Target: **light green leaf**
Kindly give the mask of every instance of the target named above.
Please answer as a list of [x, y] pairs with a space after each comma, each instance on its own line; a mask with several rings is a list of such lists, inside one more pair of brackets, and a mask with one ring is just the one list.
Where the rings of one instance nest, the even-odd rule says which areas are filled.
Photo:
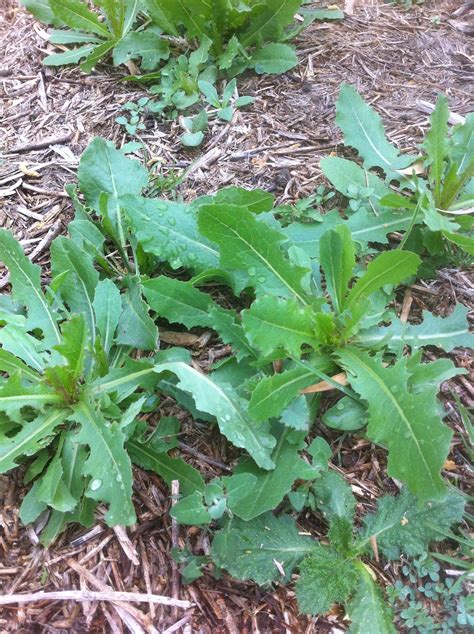
[[119, 322], [120, 315], [122, 308], [120, 293], [116, 285], [110, 279], [106, 279], [99, 282], [96, 287], [93, 303], [93, 307], [98, 333], [100, 334], [102, 346], [105, 352], [108, 353], [113, 343], [116, 329]]
[[460, 234], [461, 233], [454, 233], [450, 231], [442, 230], [443, 236], [450, 242], [456, 245], [471, 256], [474, 256], [474, 238]]
[[388, 495], [384, 496], [379, 500], [376, 512], [368, 515], [364, 519], [364, 526], [360, 534], [360, 547], [369, 547], [370, 541], [375, 539], [379, 549], [388, 559], [397, 560], [401, 554], [412, 557], [425, 553], [431, 541], [442, 541], [445, 537], [444, 533], [452, 526], [460, 522], [464, 512], [464, 500], [462, 494], [454, 489], [450, 489], [447, 495], [441, 500], [436, 502], [422, 503], [405, 489], [398, 497]]
[[67, 362], [68, 370], [70, 370], [72, 379], [77, 380], [82, 374], [84, 370], [87, 349], [88, 335], [83, 314], [75, 314], [67, 321], [63, 322], [61, 329], [62, 338], [60, 344], [55, 345], [55, 348]]
[[274, 561], [277, 561], [285, 573], [285, 580], [289, 579], [294, 568], [303, 557], [316, 546], [311, 538], [300, 535], [294, 521], [290, 516], [284, 515], [276, 517], [271, 513], [266, 513], [250, 522], [246, 522], [237, 518], [229, 522], [225, 528], [217, 532], [212, 544], [212, 558], [220, 566], [224, 568], [234, 577], [240, 579], [250, 579], [261, 585], [277, 580], [282, 580], [282, 576]]
[[284, 28], [293, 22], [294, 17], [301, 5], [301, 0], [266, 0], [265, 3], [253, 3], [252, 12], [248, 21], [248, 25], [242, 32], [239, 37], [242, 46], [246, 47], [266, 41], [270, 41], [277, 42], [283, 40]]
[[[19, 373], [20, 377], [24, 377], [35, 383], [39, 381], [40, 377], [36, 372], [29, 367], [13, 354], [4, 348], [0, 348], [0, 372], [5, 373], [11, 376], [12, 374]], [[5, 329], [1, 329], [0, 332], [0, 338], [1, 336]], [[0, 342], [3, 343], [0, 339]]]
[[118, 66], [132, 59], [142, 58], [141, 67], [144, 70], [152, 70], [156, 68], [161, 61], [169, 58], [169, 44], [156, 33], [149, 31], [142, 31], [140, 32], [131, 32], [121, 39], [115, 47], [113, 54], [114, 65]]
[[128, 158], [111, 143], [100, 138], [95, 138], [89, 145], [81, 157], [78, 172], [79, 187], [87, 202], [95, 211], [99, 211], [99, 205], [100, 193], [105, 192], [116, 198], [126, 194], [139, 194], [148, 183], [148, 177], [147, 170], [138, 161]]
[[242, 311], [242, 320], [245, 333], [252, 346], [260, 350], [265, 357], [280, 348], [288, 352], [289, 356], [301, 357], [301, 346], [318, 347], [319, 342], [315, 335], [313, 311], [310, 306], [301, 307], [296, 299], [285, 299], [267, 295], [256, 300], [249, 309]]
[[124, 294], [122, 294], [122, 312], [118, 321], [116, 341], [118, 344], [125, 345], [145, 350], [154, 350], [157, 348], [158, 336], [158, 330], [153, 320], [149, 314], [149, 307], [141, 297], [140, 288], [138, 284], [132, 282]]
[[382, 341], [390, 350], [398, 351], [404, 345], [410, 346], [412, 350], [426, 346], [437, 346], [448, 352], [457, 347], [474, 347], [474, 336], [469, 332], [468, 309], [461, 304], [457, 304], [453, 312], [447, 317], [435, 316], [428, 311], [423, 311], [423, 321], [419, 324], [411, 324], [403, 323], [398, 319], [394, 318], [390, 326], [375, 329], [358, 335], [357, 342], [364, 346], [371, 347]]
[[293, 47], [289, 45], [280, 43], [270, 43], [255, 52], [252, 56], [249, 64], [254, 67], [257, 74], [283, 74], [298, 64], [298, 59]]
[[445, 495], [446, 486], [439, 473], [448, 454], [452, 431], [440, 421], [436, 397], [437, 387], [427, 388], [424, 392], [414, 395], [408, 391], [409, 376], [403, 359], [390, 367], [384, 367], [379, 358], [373, 358], [364, 352], [349, 347], [337, 353], [343, 367], [348, 373], [351, 386], [368, 404], [369, 423], [367, 429], [367, 436], [372, 441], [386, 446], [389, 452], [388, 463], [388, 474], [406, 483], [412, 492], [419, 497], [421, 501], [440, 499]]
[[105, 515], [105, 519], [110, 526], [119, 525], [130, 525], [136, 522], [136, 518], [131, 498], [132, 490], [132, 472], [130, 459], [124, 447], [125, 438], [117, 423], [108, 424], [93, 402], [81, 401], [72, 408], [72, 413], [67, 417], [80, 425], [80, 430], [76, 437], [77, 441], [87, 445], [90, 450], [89, 456], [84, 466], [83, 475], [91, 478], [85, 492], [85, 496], [108, 504], [108, 509]]
[[352, 431], [357, 430], [365, 426], [367, 422], [367, 412], [365, 407], [360, 403], [348, 396], [345, 396], [332, 407], [326, 411], [322, 418], [324, 424], [333, 429], [337, 429], [341, 431]]
[[[24, 425], [13, 437], [9, 438], [7, 442], [0, 443], [0, 473], [5, 473], [18, 466], [17, 459], [27, 455], [33, 455], [46, 446], [53, 440], [53, 432], [65, 420], [67, 413], [63, 410], [54, 409], [38, 416], [31, 422]], [[0, 390], [0, 408], [5, 411], [1, 404], [2, 403], [4, 388]], [[24, 407], [29, 404], [27, 398], [23, 397], [22, 403]]]
[[352, 191], [362, 189], [372, 189], [373, 191], [368, 197], [369, 204], [378, 212], [381, 210], [381, 199], [392, 194], [391, 188], [386, 185], [384, 181], [376, 175], [362, 168], [353, 161], [338, 157], [329, 156], [321, 160], [320, 166], [325, 176], [338, 191], [348, 198], [353, 198]]
[[246, 411], [248, 405], [228, 386], [224, 388], [190, 366], [181, 362], [172, 362], [155, 365], [155, 371], [160, 373], [168, 371], [176, 375], [179, 380], [178, 387], [186, 392], [190, 393], [198, 409], [216, 417], [221, 433], [237, 447], [245, 448], [258, 465], [265, 469], [271, 469], [275, 466], [270, 454], [275, 444], [275, 438], [270, 434], [266, 425], [258, 424], [251, 420]]
[[50, 5], [49, 0], [21, 0], [21, 4], [37, 19], [45, 24], [51, 24], [57, 26], [61, 26], [61, 20], [55, 17], [52, 10]]
[[395, 285], [415, 274], [421, 261], [418, 255], [405, 251], [390, 251], [379, 254], [367, 267], [367, 270], [357, 281], [352, 288], [347, 297], [344, 304], [344, 309], [350, 309], [359, 301], [369, 297], [373, 293], [386, 285]]
[[385, 601], [382, 592], [374, 581], [365, 565], [361, 562], [356, 562], [356, 566], [358, 574], [358, 584], [356, 592], [347, 606], [347, 613], [352, 622], [348, 630], [349, 634], [396, 634], [397, 630], [393, 624], [395, 617], [392, 609]]
[[86, 45], [68, 50], [62, 53], [58, 53], [49, 55], [45, 58], [43, 63], [47, 66], [60, 66], [72, 64], [76, 64], [83, 59], [88, 57], [94, 50], [95, 46], [93, 45]]
[[172, 11], [167, 6], [163, 4], [162, 0], [143, 0], [143, 2], [152, 19], [164, 32], [177, 37], [179, 34], [177, 28], [177, 21], [175, 21], [175, 16]]
[[400, 175], [395, 171], [408, 167], [413, 161], [415, 157], [407, 156], [401, 156], [396, 148], [387, 140], [380, 116], [368, 105], [364, 101], [355, 88], [348, 84], [342, 84], [336, 108], [336, 122], [343, 132], [345, 144], [354, 147], [364, 160], [364, 166], [368, 169], [375, 167], [379, 167], [383, 169], [389, 179], [400, 180]]
[[318, 477], [318, 472], [301, 458], [298, 451], [305, 447], [304, 440], [305, 432], [296, 432], [280, 427], [278, 442], [271, 456], [275, 464], [275, 469], [268, 471], [258, 468], [251, 459], [242, 459], [234, 471], [235, 475], [251, 474], [257, 478], [251, 489], [236, 502], [228, 506], [235, 515], [247, 521], [277, 507], [291, 488], [296, 479], [309, 480]]
[[243, 188], [232, 186], [221, 188], [214, 196], [213, 201], [217, 204], [223, 203], [242, 206], [245, 207], [254, 214], [258, 214], [272, 210], [275, 202], [275, 197], [270, 193], [260, 189], [247, 190]]
[[299, 577], [295, 586], [299, 609], [304, 613], [312, 615], [327, 613], [335, 603], [344, 603], [354, 590], [357, 584], [357, 574], [355, 564], [351, 559], [347, 559], [333, 548], [315, 542], [312, 551], [300, 564]]
[[308, 303], [301, 281], [308, 269], [295, 265], [287, 259], [281, 250], [279, 245], [286, 239], [283, 235], [263, 222], [258, 221], [253, 214], [246, 209], [235, 205], [216, 204], [199, 207], [198, 224], [200, 232], [219, 246], [221, 267], [242, 273], [248, 278], [248, 285], [255, 287], [258, 293], [273, 294], [285, 297], [295, 297], [303, 304]]
[[56, 455], [42, 475], [35, 493], [39, 501], [55, 510], [63, 513], [68, 512], [73, 510], [77, 504], [77, 500], [72, 496], [63, 478], [64, 473], [62, 463], [60, 457], [60, 453]]
[[109, 38], [111, 34], [108, 30], [99, 20], [98, 15], [87, 8], [87, 5], [79, 0], [48, 0], [54, 15], [72, 29], [95, 33], [105, 38]]
[[179, 523], [187, 525], [202, 525], [209, 524], [213, 519], [210, 513], [204, 503], [202, 492], [196, 491], [176, 503], [171, 509], [170, 513], [172, 517], [176, 519]]
[[219, 269], [219, 256], [217, 248], [198, 233], [195, 210], [189, 205], [161, 200], [146, 199], [136, 196], [124, 196], [121, 200], [121, 206], [129, 219], [131, 227], [144, 251], [157, 256], [160, 260], [169, 262], [173, 268], [185, 267], [196, 270]]
[[9, 231], [0, 228], [0, 259], [6, 266], [10, 274], [10, 281], [12, 285], [12, 298], [27, 307], [27, 315], [26, 330], [40, 329], [43, 334], [43, 339], [45, 346], [52, 345], [60, 340], [59, 328], [56, 323], [57, 319], [45, 298], [41, 289], [40, 278], [40, 268], [32, 263], [24, 254], [22, 248]]
[[0, 343], [4, 351], [9, 351], [21, 359], [32, 368], [41, 373], [44, 368], [47, 356], [41, 353], [41, 349], [43, 348], [42, 341], [35, 338], [25, 332], [25, 326], [21, 327], [10, 323], [0, 329]]
[[224, 343], [232, 346], [233, 352], [238, 362], [249, 357], [254, 359], [257, 355], [249, 343], [241, 323], [238, 320], [235, 311], [223, 309], [217, 306], [212, 306], [209, 311], [209, 317], [211, 321], [211, 326], [219, 335], [219, 337]]
[[314, 489], [318, 507], [326, 518], [331, 522], [336, 518], [347, 520], [350, 523], [352, 523], [354, 514], [356, 501], [353, 495], [350, 487], [339, 473], [330, 470], [323, 473], [314, 485]]
[[100, 38], [96, 37], [93, 35], [79, 31], [65, 30], [52, 30], [49, 36], [49, 41], [54, 44], [64, 44], [87, 43], [91, 43], [96, 44], [101, 42]]
[[342, 312], [345, 297], [352, 277], [355, 264], [355, 251], [349, 228], [345, 225], [339, 225], [339, 226], [326, 232], [322, 237], [320, 243], [320, 265], [325, 275], [326, 287], [329, 294], [333, 302], [334, 309], [338, 313]]
[[449, 108], [447, 98], [443, 95], [439, 95], [433, 112], [430, 117], [430, 122], [431, 126], [425, 137], [422, 147], [426, 152], [427, 156], [426, 163], [430, 166], [429, 173], [429, 180], [433, 187], [434, 198], [436, 206], [440, 206], [442, 180], [446, 158], [449, 150], [447, 137], [448, 133]]

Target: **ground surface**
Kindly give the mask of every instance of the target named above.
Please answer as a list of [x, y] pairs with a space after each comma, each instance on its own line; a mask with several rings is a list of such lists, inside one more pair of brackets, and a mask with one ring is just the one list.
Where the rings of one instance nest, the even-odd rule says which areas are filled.
[[[414, 148], [427, 124], [427, 111], [440, 91], [447, 93], [452, 112], [462, 115], [472, 110], [472, 39], [453, 14], [459, 1], [428, 2], [409, 11], [375, 2], [368, 6], [359, 6], [339, 24], [317, 24], [303, 33], [298, 43], [300, 67], [282, 77], [245, 78], [240, 84], [240, 92], [257, 96], [256, 104], [236, 114], [232, 123], [215, 125], [201, 152], [183, 151], [176, 141], [181, 130], [149, 119], [142, 138], [153, 161], [165, 174], [188, 171], [178, 191], [186, 200], [228, 184], [263, 187], [276, 193], [281, 203], [308, 195], [322, 179], [318, 166], [321, 157], [338, 150], [339, 135], [334, 125], [334, 106], [341, 81], [352, 82], [380, 112], [392, 139], [408, 150]], [[12, 229], [38, 263], [47, 263], [47, 248], [54, 236], [63, 231], [71, 217], [71, 205], [62, 187], [74, 179], [79, 156], [93, 137], [100, 135], [119, 143], [126, 139], [115, 120], [124, 102], [139, 98], [139, 90], [117, 82], [123, 72], [102, 66], [93, 76], [84, 76], [76, 69], [50, 70], [41, 65], [47, 45], [44, 31], [11, 0], [2, 0], [0, 15], [0, 129], [0, 226]], [[113, 531], [99, 522], [92, 532], [72, 528], [48, 551], [39, 546], [35, 529], [22, 527], [16, 514], [24, 492], [19, 471], [0, 480], [0, 590], [4, 593], [80, 588], [100, 589], [104, 583], [116, 589], [170, 595], [173, 565], [170, 555], [169, 492], [157, 476], [136, 469], [135, 501], [139, 522], [128, 534]], [[271, 592], [226, 578], [216, 581], [210, 573], [195, 584], [179, 588], [179, 598], [192, 600], [197, 608], [183, 614], [145, 604], [124, 608], [138, 631], [239, 632], [337, 632], [345, 629], [344, 614], [337, 611], [322, 620], [298, 617], [292, 591], [283, 587]], [[46, 602], [0, 610], [0, 632], [126, 632], [121, 616], [110, 604]], [[342, 442], [328, 436], [337, 454], [339, 467], [358, 496], [360, 510], [372, 507], [374, 498], [395, 486], [384, 475], [384, 453], [354, 435]], [[474, 286], [470, 271], [442, 271], [439, 277], [414, 293], [413, 310], [436, 306], [438, 312], [449, 311], [455, 299], [472, 305]], [[234, 458], [204, 428], [198, 432], [185, 419], [184, 452], [211, 478]], [[196, 555], [207, 551], [210, 542], [203, 531], [180, 528], [180, 546], [188, 545]], [[467, 377], [460, 377], [442, 389], [447, 401], [453, 389], [469, 407], [473, 405], [474, 391]], [[464, 486], [468, 472], [456, 440], [453, 447], [451, 476]], [[325, 531], [310, 515], [301, 518], [302, 526], [317, 536]], [[194, 345], [196, 360], [203, 363], [220, 351]], [[397, 566], [376, 570], [381, 580], [389, 584], [396, 580]], [[458, 364], [469, 368], [470, 360], [466, 352], [455, 357]], [[460, 423], [453, 413], [451, 423], [455, 428]], [[182, 619], [183, 630], [172, 626]], [[0, 287], [7, 285], [0, 272]]]

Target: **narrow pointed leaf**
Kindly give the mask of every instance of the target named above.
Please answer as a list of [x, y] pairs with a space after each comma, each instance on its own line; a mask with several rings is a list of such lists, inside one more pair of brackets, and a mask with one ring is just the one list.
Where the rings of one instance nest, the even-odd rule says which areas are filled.
[[356, 565], [358, 573], [358, 582], [357, 589], [347, 607], [348, 615], [352, 622], [348, 630], [349, 634], [396, 634], [397, 630], [393, 623], [395, 618], [392, 609], [386, 602], [381, 591], [362, 562], [357, 562]]
[[93, 308], [98, 332], [101, 336], [101, 340], [104, 351], [108, 353], [113, 343], [116, 329], [119, 321], [122, 305], [120, 293], [116, 285], [110, 279], [106, 279], [99, 282], [96, 287], [93, 303]]
[[55, 17], [61, 20], [72, 29], [77, 29], [82, 31], [95, 33], [107, 38], [111, 35], [108, 30], [99, 20], [98, 15], [87, 8], [87, 5], [79, 0], [48, 0]]
[[425, 137], [422, 147], [426, 151], [430, 168], [429, 173], [429, 179], [433, 187], [434, 198], [437, 206], [440, 205], [441, 188], [444, 169], [444, 163], [449, 150], [447, 137], [448, 131], [449, 110], [447, 98], [443, 95], [439, 95], [433, 112], [430, 117], [430, 122], [431, 126]]
[[347, 292], [349, 283], [353, 275], [353, 269], [355, 265], [355, 251], [349, 228], [345, 225], [340, 225], [336, 228], [330, 230], [322, 236], [320, 243], [320, 264], [324, 272], [327, 290], [333, 302], [334, 309], [339, 314], [342, 310], [345, 296]]

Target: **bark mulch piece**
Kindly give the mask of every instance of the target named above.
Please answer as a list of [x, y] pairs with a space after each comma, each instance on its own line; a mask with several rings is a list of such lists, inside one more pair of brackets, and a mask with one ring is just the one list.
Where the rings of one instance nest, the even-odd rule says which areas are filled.
[[[447, 93], [452, 112], [460, 117], [472, 109], [473, 73], [469, 8], [460, 12], [457, 0], [432, 1], [408, 11], [376, 1], [356, 8], [342, 23], [315, 24], [301, 35], [298, 43], [300, 66], [283, 77], [246, 77], [239, 82], [240, 93], [256, 96], [255, 105], [236, 113], [231, 124], [215, 123], [203, 147], [194, 152], [179, 146], [180, 126], [146, 118], [147, 129], [140, 136], [152, 164], [163, 176], [186, 173], [177, 191], [186, 200], [229, 184], [264, 188], [276, 194], [279, 202], [293, 202], [311, 193], [322, 180], [318, 161], [327, 154], [343, 152], [340, 135], [334, 123], [334, 106], [341, 81], [351, 82], [381, 114], [391, 139], [410, 152], [414, 150], [427, 126], [427, 118], [439, 92]], [[172, 527], [169, 514], [170, 492], [157, 475], [136, 469], [134, 488], [138, 524], [126, 531], [110, 529], [99, 520], [91, 531], [72, 526], [52, 547], [45, 549], [38, 544], [38, 527], [22, 527], [17, 510], [25, 493], [21, 469], [0, 478], [0, 589], [2, 594], [66, 591], [101, 591], [103, 600], [83, 602], [46, 600], [0, 607], [0, 632], [183, 632], [222, 633], [259, 632], [323, 634], [345, 630], [344, 610], [337, 609], [323, 618], [299, 617], [292, 589], [283, 587], [267, 590], [228, 578], [214, 579], [210, 567], [202, 579], [186, 587], [180, 580], [170, 553], [172, 546], [188, 547], [194, 554], [207, 554], [210, 546], [207, 533], [193, 527]], [[41, 62], [49, 48], [44, 30], [12, 0], [3, 0], [0, 15], [0, 226], [13, 229], [32, 259], [47, 266], [49, 245], [72, 217], [72, 207], [62, 187], [74, 180], [80, 154], [95, 135], [121, 143], [128, 140], [115, 120], [125, 102], [141, 97], [143, 89], [119, 81], [124, 73], [102, 65], [89, 77], [76, 68], [48, 69]], [[385, 452], [356, 436], [339, 437], [323, 430], [337, 455], [337, 467], [351, 485], [358, 500], [358, 512], [368, 512], [383, 492], [397, 492], [397, 487], [385, 474]], [[472, 308], [474, 288], [472, 270], [443, 270], [435, 280], [414, 286], [411, 299], [399, 298], [402, 308], [416, 318], [426, 307], [446, 315], [459, 300]], [[167, 411], [183, 419], [182, 454], [208, 478], [225, 474], [235, 455], [206, 426], [202, 428], [168, 402]], [[467, 406], [473, 406], [472, 358], [464, 351], [455, 351], [456, 362], [472, 372], [443, 385], [442, 397], [456, 434], [446, 476], [466, 490], [469, 484], [469, 467], [460, 438], [462, 423], [451, 401], [453, 389]], [[164, 595], [194, 603], [192, 610], [153, 603], [111, 602], [110, 590]], [[194, 346], [195, 360], [203, 366], [227, 352], [211, 342], [205, 349]], [[300, 527], [319, 539], [327, 530], [310, 512], [300, 516]], [[391, 584], [396, 580], [397, 566], [373, 567], [382, 583]]]

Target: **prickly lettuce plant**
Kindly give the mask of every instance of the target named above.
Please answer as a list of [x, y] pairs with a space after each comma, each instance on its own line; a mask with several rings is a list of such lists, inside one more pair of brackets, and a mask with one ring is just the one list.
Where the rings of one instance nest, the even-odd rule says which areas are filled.
[[[393, 231], [402, 231], [404, 235], [398, 248], [408, 247], [435, 257], [448, 256], [453, 249], [458, 248], [472, 256], [474, 252], [472, 210], [474, 202], [474, 169], [473, 148], [474, 114], [468, 114], [464, 122], [453, 126], [449, 125], [450, 114], [446, 97], [440, 94], [430, 120], [430, 127], [420, 148], [420, 156], [400, 154], [397, 148], [387, 140], [380, 117], [350, 85], [342, 85], [336, 108], [337, 112], [336, 121], [343, 133], [345, 144], [357, 150], [363, 165], [338, 157], [327, 157], [320, 163], [323, 173], [337, 190], [349, 199], [348, 222], [356, 240], [362, 218], [368, 231], [373, 226], [377, 231], [383, 222]], [[334, 216], [324, 220], [333, 225], [342, 221]]]

